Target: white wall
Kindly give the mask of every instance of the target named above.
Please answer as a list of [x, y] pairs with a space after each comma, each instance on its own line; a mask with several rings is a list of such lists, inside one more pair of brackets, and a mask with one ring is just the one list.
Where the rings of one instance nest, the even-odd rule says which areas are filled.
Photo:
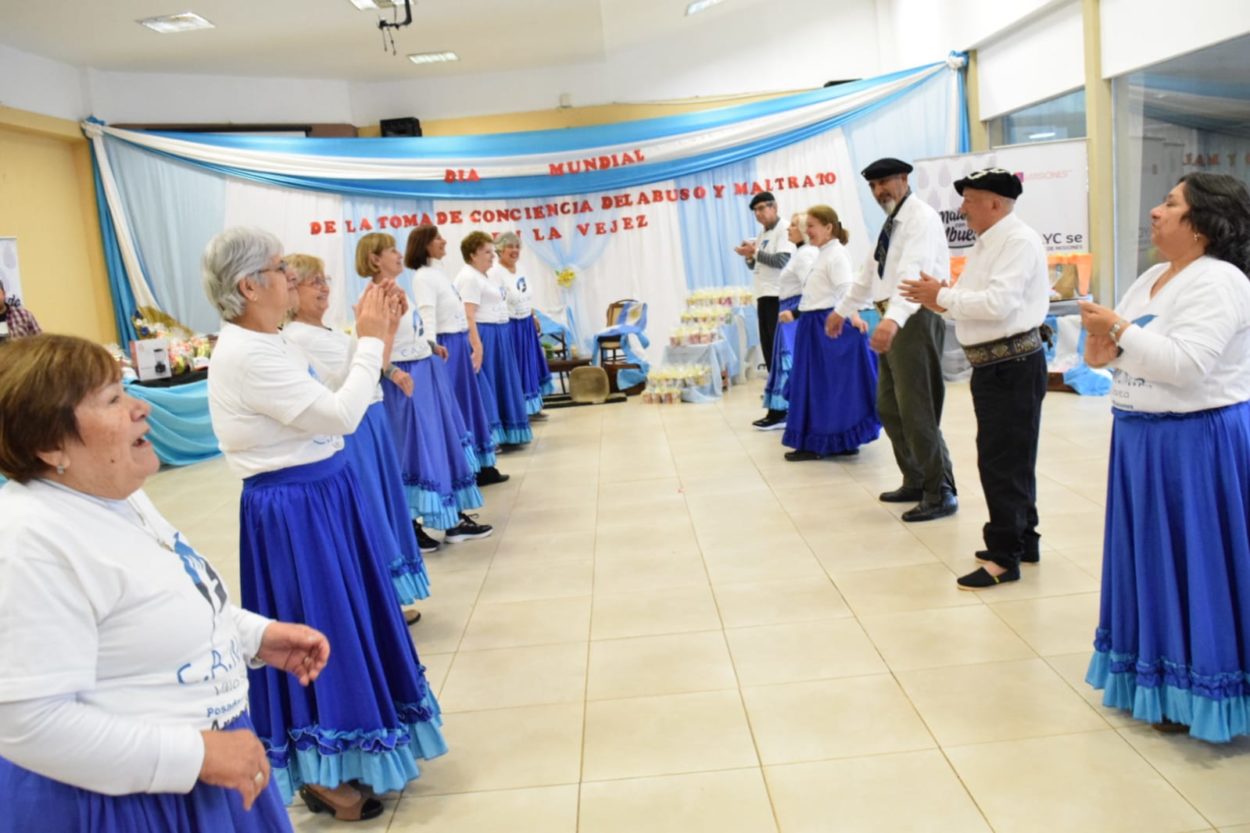
[[86, 115], [83, 74], [78, 68], [56, 61], [33, 55], [0, 44], [0, 105], [76, 121]]
[[649, 41], [611, 51], [602, 62], [501, 73], [441, 77], [425, 80], [352, 85], [352, 97], [357, 124], [405, 114], [432, 119], [554, 108], [561, 93], [568, 93], [574, 106], [729, 95], [821, 86], [826, 80], [867, 77], [880, 73], [875, 0], [845, 0], [831, 14], [826, 0], [790, 0], [742, 15], [723, 15], [700, 23], [697, 38], [683, 36]]
[[884, 72], [925, 64], [944, 59], [951, 50], [965, 50], [982, 45], [985, 41], [1018, 25], [1021, 21], [1044, 11], [1064, 0], [878, 0], [879, 48]]
[[978, 49], [981, 118], [986, 120], [1037, 102], [1084, 86], [1084, 49], [1082, 10], [1080, 0], [1074, 0], [1047, 12], [1023, 26], [988, 42]]
[[103, 72], [89, 69], [86, 74], [90, 113], [108, 122], [207, 122], [270, 123], [309, 122], [352, 123], [350, 84], [344, 81]]
[[1113, 77], [1250, 32], [1250, 3], [1245, 0], [1211, 0], [1179, 5], [1173, 0], [1101, 0], [1101, 19], [1102, 74], [1104, 78]]

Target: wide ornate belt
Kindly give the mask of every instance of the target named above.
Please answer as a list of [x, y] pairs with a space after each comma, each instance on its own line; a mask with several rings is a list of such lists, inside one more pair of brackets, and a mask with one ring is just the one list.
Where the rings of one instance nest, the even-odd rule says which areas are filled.
[[964, 345], [963, 349], [970, 363], [975, 367], [981, 367], [1029, 355], [1042, 349], [1042, 336], [1038, 327], [1027, 331], [1007, 336], [1003, 338], [972, 345]]
[[884, 318], [888, 310], [890, 301], [888, 299], [880, 301], [874, 301], [873, 303], [874, 307], [879, 315]]

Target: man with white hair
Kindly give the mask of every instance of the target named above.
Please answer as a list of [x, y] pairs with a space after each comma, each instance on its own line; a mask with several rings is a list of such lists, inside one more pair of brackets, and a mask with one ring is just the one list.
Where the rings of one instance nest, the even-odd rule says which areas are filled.
[[1050, 304], [1046, 254], [1041, 236], [1012, 213], [1023, 186], [1007, 169], [991, 168], [971, 173], [953, 184], [963, 197], [962, 212], [977, 239], [956, 286], [947, 286], [924, 272], [917, 280], [903, 282], [904, 297], [955, 320], [956, 336], [973, 367], [971, 390], [977, 423], [978, 468], [990, 518], [982, 530], [986, 548], [975, 554], [984, 565], [956, 581], [961, 589], [989, 588], [1020, 579], [1020, 561], [1035, 563], [1039, 560], [1035, 473], [1042, 401], [1046, 391], [1047, 373], [1041, 329]]

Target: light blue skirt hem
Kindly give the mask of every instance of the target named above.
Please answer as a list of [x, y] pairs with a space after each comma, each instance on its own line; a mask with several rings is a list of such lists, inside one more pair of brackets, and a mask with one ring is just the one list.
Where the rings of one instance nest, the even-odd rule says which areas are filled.
[[526, 408], [528, 414], [533, 415], [541, 412], [543, 405], [543, 399], [541, 395], [526, 398]]
[[423, 565], [415, 572], [412, 563], [404, 559], [399, 559], [390, 565], [392, 582], [402, 605], [408, 605], [413, 603], [417, 600], [428, 598], [430, 594], [430, 582]]
[[420, 487], [404, 484], [405, 491], [410, 509], [415, 517], [420, 517], [423, 526], [438, 529], [448, 529], [459, 523], [459, 507], [457, 498], [461, 490], [445, 499], [440, 495]]
[[529, 426], [521, 427], [502, 428], [501, 435], [500, 444], [511, 445], [531, 443], [533, 437], [532, 430]]
[[[1138, 684], [1137, 675], [1132, 672], [1116, 672], [1112, 670], [1113, 661], [1109, 652], [1096, 651], [1091, 659], [1085, 679], [1094, 689], [1103, 690], [1103, 705], [1129, 711], [1134, 719], [1157, 724], [1165, 719], [1190, 726], [1190, 736], [1213, 743], [1228, 743], [1236, 736], [1250, 734], [1250, 696], [1234, 696], [1222, 699], [1206, 697], [1172, 685], [1147, 686]], [[1247, 675], [1247, 686], [1250, 691], [1250, 675]]]

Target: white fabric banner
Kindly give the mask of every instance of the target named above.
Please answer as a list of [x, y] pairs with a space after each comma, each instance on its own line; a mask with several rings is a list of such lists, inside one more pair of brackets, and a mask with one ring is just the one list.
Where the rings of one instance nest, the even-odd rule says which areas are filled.
[[22, 297], [20, 272], [17, 248], [17, 239], [13, 237], [0, 237], [0, 279], [8, 296]]

